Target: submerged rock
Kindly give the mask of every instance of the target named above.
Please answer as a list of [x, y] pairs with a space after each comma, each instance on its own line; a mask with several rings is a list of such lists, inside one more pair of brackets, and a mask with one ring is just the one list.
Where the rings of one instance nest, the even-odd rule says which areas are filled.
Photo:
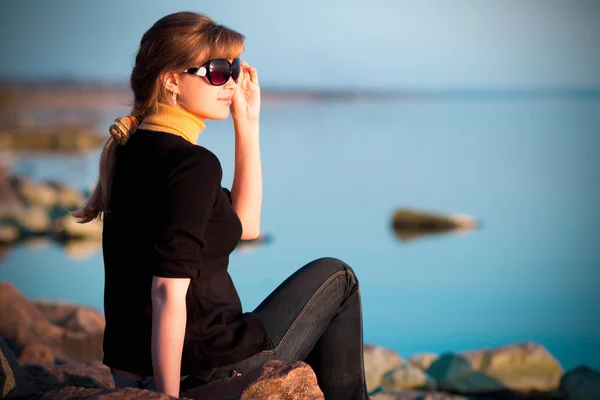
[[478, 224], [474, 218], [466, 215], [461, 214], [445, 215], [411, 209], [400, 209], [394, 215], [392, 221], [392, 228], [397, 238], [402, 241], [406, 241], [423, 236], [452, 232], [464, 232], [476, 228]]

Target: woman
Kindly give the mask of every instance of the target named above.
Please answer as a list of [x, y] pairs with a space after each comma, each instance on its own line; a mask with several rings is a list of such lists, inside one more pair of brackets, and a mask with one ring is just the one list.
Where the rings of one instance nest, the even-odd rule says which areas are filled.
[[[103, 224], [103, 251], [105, 271], [104, 308], [106, 319], [104, 339], [104, 363], [111, 368], [117, 387], [137, 386], [176, 396], [193, 386], [247, 372], [269, 360], [304, 361], [314, 369], [320, 386], [327, 399], [367, 399], [363, 361], [362, 317], [358, 282], [351, 268], [336, 258], [321, 258], [308, 263], [288, 278], [252, 312], [244, 312], [228, 271], [229, 256], [241, 239], [253, 239], [259, 235], [262, 187], [259, 141], [260, 88], [256, 69], [239, 59], [243, 49], [244, 36], [198, 13], [182, 12], [166, 16], [155, 23], [142, 38], [131, 77], [134, 100], [132, 115], [116, 119], [101, 156], [99, 182], [86, 204], [74, 214], [82, 224], [101, 217]], [[222, 168], [214, 153], [196, 144], [206, 119], [222, 120], [232, 114], [235, 133], [235, 175], [231, 191], [221, 186]]]

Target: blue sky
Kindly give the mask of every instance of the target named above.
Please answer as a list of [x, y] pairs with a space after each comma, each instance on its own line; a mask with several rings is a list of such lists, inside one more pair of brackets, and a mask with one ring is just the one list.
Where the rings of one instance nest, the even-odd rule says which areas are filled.
[[262, 85], [272, 87], [422, 89], [475, 88], [499, 88], [600, 87], [600, 0], [440, 0], [436, 1], [374, 0], [310, 0], [291, 2], [277, 0], [249, 1], [167, 1], [15, 0], [0, 2], [0, 78], [28, 78], [63, 77], [122, 82], [127, 81], [140, 37], [157, 19], [169, 13], [184, 10], [205, 12], [218, 21], [239, 31], [247, 37], [245, 58], [259, 69]]

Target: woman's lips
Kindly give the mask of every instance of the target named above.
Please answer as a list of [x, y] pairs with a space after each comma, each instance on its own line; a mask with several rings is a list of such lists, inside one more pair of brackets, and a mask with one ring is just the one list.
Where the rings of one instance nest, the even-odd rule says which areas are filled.
[[218, 98], [218, 100], [228, 104], [229, 106], [232, 102], [232, 99], [230, 98]]

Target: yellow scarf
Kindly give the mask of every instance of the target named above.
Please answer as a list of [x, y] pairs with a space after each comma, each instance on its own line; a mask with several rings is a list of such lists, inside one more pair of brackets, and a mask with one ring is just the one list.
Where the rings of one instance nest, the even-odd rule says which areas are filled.
[[191, 143], [196, 144], [200, 133], [205, 127], [205, 122], [194, 115], [182, 109], [165, 104], [159, 103], [157, 112], [144, 118], [138, 129], [165, 132], [181, 136]]

